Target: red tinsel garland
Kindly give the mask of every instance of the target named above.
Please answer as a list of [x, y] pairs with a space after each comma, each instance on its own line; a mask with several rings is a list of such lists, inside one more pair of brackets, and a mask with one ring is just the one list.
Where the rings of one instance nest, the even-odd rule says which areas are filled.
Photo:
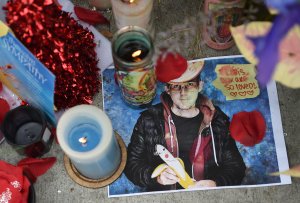
[[95, 50], [94, 35], [88, 29], [84, 29], [78, 22], [71, 17], [69, 13], [63, 11], [51, 0], [12, 0], [7, 2], [4, 8], [6, 11], [6, 19], [8, 24], [18, 39], [56, 76], [55, 91], [54, 99], [57, 109], [61, 109], [74, 106], [78, 104], [87, 103], [92, 103], [93, 96], [99, 91], [100, 87], [99, 69], [97, 66], [97, 56]]

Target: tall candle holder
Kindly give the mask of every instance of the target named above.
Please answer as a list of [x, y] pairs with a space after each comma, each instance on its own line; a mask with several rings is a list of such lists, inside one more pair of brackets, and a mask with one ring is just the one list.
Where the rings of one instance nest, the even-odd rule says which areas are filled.
[[127, 26], [138, 26], [145, 29], [153, 36], [155, 31], [154, 26], [152, 14], [153, 15], [152, 9], [153, 11], [153, 0], [111, 0], [114, 17], [116, 25], [117, 28], [120, 29]]
[[152, 59], [154, 52], [153, 43], [150, 34], [145, 29], [135, 26], [126, 26], [121, 29], [113, 36], [112, 43], [112, 53], [115, 67], [116, 71], [116, 79], [118, 83], [121, 90], [122, 96], [126, 103], [131, 106], [138, 107], [142, 107], [151, 103], [154, 98], [156, 94], [156, 78]]
[[125, 166], [126, 160], [126, 148], [120, 136], [114, 134], [111, 123], [107, 115], [100, 109], [91, 105], [78, 105], [67, 110], [61, 117], [58, 122], [57, 129], [57, 135], [58, 141], [65, 154], [64, 160], [66, 169], [71, 178], [77, 183], [83, 186], [94, 188], [102, 187], [111, 183], [120, 176]]

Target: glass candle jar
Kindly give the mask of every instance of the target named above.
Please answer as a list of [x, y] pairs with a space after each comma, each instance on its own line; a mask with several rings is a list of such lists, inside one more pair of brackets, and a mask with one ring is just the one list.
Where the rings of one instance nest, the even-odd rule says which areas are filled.
[[145, 29], [154, 37], [155, 32], [153, 20], [153, 0], [111, 0], [114, 17], [117, 29], [121, 29], [122, 27], [129, 26], [138, 26]]
[[205, 0], [204, 7], [204, 11], [207, 16], [209, 20], [206, 22], [204, 30], [204, 35], [203, 33], [205, 43], [210, 47], [217, 50], [222, 50], [230, 48], [234, 45], [234, 41], [231, 35], [230, 29], [230, 25], [235, 26], [241, 24], [243, 14], [243, 10], [246, 2], [245, 0]]
[[112, 53], [115, 67], [116, 71], [115, 75], [123, 97], [125, 101], [129, 104], [137, 107], [141, 107], [150, 103], [151, 103], [156, 94], [156, 80], [153, 62], [152, 60], [154, 51], [153, 43], [149, 32], [142, 28], [135, 26], [126, 26], [121, 29], [113, 36], [112, 43]]
[[1, 126], [1, 130], [4, 135], [7, 142], [21, 155], [25, 155], [29, 157], [39, 157], [50, 151], [51, 145], [52, 145], [53, 137], [50, 126], [48, 124], [45, 115], [38, 109], [34, 107], [30, 106], [20, 106], [11, 110], [6, 114], [3, 122]]

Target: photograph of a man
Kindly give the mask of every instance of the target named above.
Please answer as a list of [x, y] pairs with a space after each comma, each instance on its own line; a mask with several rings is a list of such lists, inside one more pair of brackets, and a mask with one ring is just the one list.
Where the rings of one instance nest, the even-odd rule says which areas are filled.
[[182, 73], [180, 77], [168, 81], [165, 86], [165, 90], [160, 96], [160, 103], [153, 105], [141, 113], [134, 127], [128, 148], [128, 156], [125, 170], [125, 174], [130, 181], [136, 185], [145, 188], [149, 191], [183, 189], [178, 183], [180, 179], [172, 169], [168, 167], [157, 177], [151, 179], [151, 175], [157, 166], [163, 163], [162, 159], [156, 155], [155, 146], [159, 144], [165, 147], [174, 157], [178, 157], [183, 161], [185, 170], [195, 183], [191, 188], [225, 186], [240, 185], [245, 175], [246, 168], [242, 156], [238, 150], [235, 142], [232, 138], [229, 131], [229, 126], [230, 122], [228, 117], [220, 108], [216, 106], [205, 96], [200, 93], [204, 84], [200, 79], [200, 75], [205, 61], [198, 61], [196, 62], [190, 62], [186, 70]]

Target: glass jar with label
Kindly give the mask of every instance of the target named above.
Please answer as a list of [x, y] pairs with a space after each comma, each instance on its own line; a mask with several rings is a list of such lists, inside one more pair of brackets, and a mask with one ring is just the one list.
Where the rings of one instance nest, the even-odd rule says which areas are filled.
[[234, 41], [231, 35], [230, 26], [236, 26], [242, 23], [243, 11], [245, 6], [246, 0], [205, 0], [204, 5], [204, 11], [208, 18], [208, 20], [205, 25], [204, 34], [204, 40], [207, 45], [212, 48], [218, 50], [222, 50], [230, 48], [234, 45]]
[[136, 107], [142, 107], [146, 105], [151, 103], [154, 98], [156, 94], [156, 79], [153, 61], [152, 62], [154, 51], [153, 43], [149, 32], [144, 29], [137, 26], [127, 26], [124, 27], [114, 34], [112, 41], [112, 53], [116, 72], [115, 73], [116, 80], [121, 90], [122, 96], [126, 103]]

